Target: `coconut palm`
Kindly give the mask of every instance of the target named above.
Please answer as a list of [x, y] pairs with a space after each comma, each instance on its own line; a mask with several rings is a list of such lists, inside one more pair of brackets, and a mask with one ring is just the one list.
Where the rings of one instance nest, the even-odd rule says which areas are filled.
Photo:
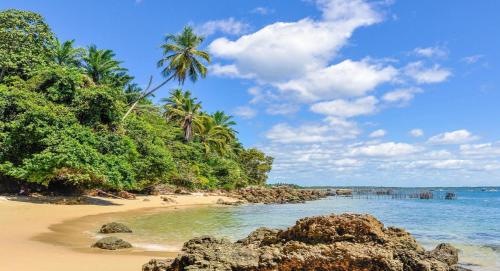
[[77, 67], [81, 66], [81, 58], [86, 51], [82, 48], [75, 48], [74, 45], [75, 40], [68, 40], [62, 43], [57, 39], [56, 39], [54, 43], [54, 61], [58, 64], [64, 66], [70, 66]]
[[210, 57], [208, 52], [197, 49], [204, 39], [202, 36], [196, 35], [191, 27], [185, 27], [181, 33], [177, 35], [170, 34], [166, 36], [165, 43], [161, 46], [163, 49], [163, 57], [157, 63], [158, 67], [163, 68], [161, 73], [167, 79], [155, 87], [149, 90], [150, 84], [136, 102], [134, 102], [124, 116], [123, 119], [127, 117], [140, 100], [147, 97], [171, 80], [177, 80], [179, 85], [183, 85], [186, 79], [189, 78], [192, 82], [196, 82], [199, 77], [205, 78], [207, 73], [207, 69], [203, 62], [210, 63]]
[[165, 103], [166, 108], [170, 106], [175, 107], [179, 107], [183, 104], [185, 100], [192, 99], [196, 102], [197, 98], [191, 96], [191, 92], [187, 90], [185, 91], [179, 88], [176, 89], [174, 89], [170, 92], [170, 96], [167, 98], [162, 98], [161, 101]]
[[186, 99], [182, 99], [181, 103], [167, 103], [165, 106], [165, 112], [164, 114], [168, 121], [171, 121], [179, 124], [182, 128], [184, 132], [184, 139], [187, 143], [193, 139], [193, 123], [195, 119], [199, 113], [201, 109], [201, 103], [197, 102], [195, 98], [188, 98]]
[[87, 51], [87, 54], [83, 57], [84, 63], [84, 67], [87, 73], [93, 80], [96, 84], [101, 83], [106, 80], [118, 76], [116, 75], [124, 74], [123, 72], [128, 70], [120, 66], [121, 62], [115, 59], [114, 60], [115, 54], [112, 50], [103, 50], [97, 49], [96, 45], [90, 45]]
[[229, 129], [231, 132], [236, 133], [238, 133], [231, 127], [236, 125], [236, 122], [232, 120], [233, 116], [227, 115], [226, 115], [224, 111], [215, 111], [211, 116], [216, 124], [216, 125]]
[[195, 124], [195, 131], [196, 135], [199, 139], [203, 146], [205, 151], [205, 156], [213, 152], [222, 155], [227, 152], [231, 142], [234, 138], [234, 135], [228, 128], [218, 125], [214, 119], [214, 118], [208, 115], [201, 115], [196, 119]]

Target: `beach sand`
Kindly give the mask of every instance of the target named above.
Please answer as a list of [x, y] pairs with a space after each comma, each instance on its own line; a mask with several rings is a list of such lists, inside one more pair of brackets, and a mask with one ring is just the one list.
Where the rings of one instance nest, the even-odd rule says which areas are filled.
[[146, 208], [180, 208], [213, 205], [219, 198], [230, 199], [219, 196], [195, 194], [196, 195], [181, 195], [175, 196], [175, 203], [166, 203], [158, 196], [141, 196], [134, 200], [128, 200], [95, 198], [102, 204], [90, 205], [63, 205], [43, 204], [9, 199], [0, 196], [0, 270], [11, 270], [22, 271], [26, 270], [51, 271], [67, 270], [78, 271], [115, 271], [141, 270], [141, 266], [153, 257], [162, 258], [173, 256], [173, 253], [146, 252], [132, 249], [127, 251], [104, 251], [97, 249], [91, 249], [92, 240], [83, 233], [86, 223], [92, 221], [93, 225], [108, 214], [119, 212], [134, 212]]

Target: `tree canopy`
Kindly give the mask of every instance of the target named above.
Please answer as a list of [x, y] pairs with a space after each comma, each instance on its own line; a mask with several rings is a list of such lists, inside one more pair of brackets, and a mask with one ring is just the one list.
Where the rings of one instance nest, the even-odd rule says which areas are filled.
[[[257, 149], [245, 149], [237, 138], [236, 124], [230, 116], [221, 111], [211, 113], [203, 111], [202, 105], [191, 92], [180, 89], [173, 90], [158, 106], [147, 98], [140, 98], [145, 92], [133, 82], [133, 78], [116, 58], [113, 50], [99, 49], [93, 44], [86, 49], [74, 47], [74, 40], [61, 42], [54, 35], [41, 16], [35, 13], [15, 10], [0, 11], [0, 187], [12, 184], [27, 184], [50, 190], [61, 186], [75, 190], [94, 188], [116, 190], [140, 190], [156, 184], [182, 185], [190, 188], [213, 189], [220, 188], [231, 189], [248, 185], [264, 185], [273, 160]], [[198, 57], [210, 61], [207, 53], [196, 49], [203, 39], [195, 34], [191, 28], [185, 28], [181, 34], [168, 36], [166, 41], [172, 41], [172, 45], [164, 45], [165, 53], [161, 65], [163, 75], [175, 75], [176, 80], [182, 83], [187, 77], [194, 81], [206, 76], [206, 70], [196, 62]], [[137, 106], [127, 119], [123, 118], [132, 103], [139, 100]]]

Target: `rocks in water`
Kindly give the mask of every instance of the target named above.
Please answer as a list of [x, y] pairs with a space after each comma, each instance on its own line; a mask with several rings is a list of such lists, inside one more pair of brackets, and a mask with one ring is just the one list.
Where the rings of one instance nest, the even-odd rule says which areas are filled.
[[445, 196], [445, 199], [448, 200], [453, 200], [457, 199], [457, 197], [455, 193], [451, 192], [447, 192]]
[[219, 198], [216, 203], [216, 204], [223, 205], [227, 205], [236, 206], [244, 204], [244, 202], [240, 200], [236, 201], [227, 201], [221, 198]]
[[101, 233], [109, 234], [110, 233], [130, 233], [133, 231], [125, 225], [121, 223], [116, 222], [112, 222], [110, 223], [104, 224], [99, 231]]
[[353, 194], [353, 190], [351, 189], [337, 189], [335, 192], [337, 196], [352, 196]]
[[260, 203], [271, 204], [275, 203], [279, 204], [292, 203], [303, 203], [307, 201], [315, 200], [323, 198], [328, 196], [328, 192], [324, 190], [304, 189], [297, 189], [284, 186], [269, 188], [261, 187], [251, 187], [240, 189], [230, 194], [231, 197], [235, 197], [250, 203]]
[[112, 250], [130, 248], [133, 246], [129, 243], [119, 238], [112, 236], [108, 237], [106, 237], [99, 240], [91, 247], [96, 247], [101, 249]]
[[[227, 239], [205, 236], [193, 239], [185, 243], [181, 254], [167, 267], [158, 264], [158, 269], [147, 269], [143, 267], [143, 271], [158, 270], [166, 271], [197, 270], [216, 270], [263, 271], [278, 270], [283, 271], [302, 270], [306, 271], [321, 270], [346, 271], [453, 271], [464, 270], [455, 265], [458, 261], [457, 250], [448, 244], [442, 244], [431, 251], [425, 251], [408, 232], [402, 229], [385, 226], [371, 215], [342, 214], [304, 218], [297, 221], [295, 225], [285, 230], [278, 230], [262, 228], [258, 229], [245, 238], [236, 242], [231, 242]], [[151, 261], [147, 266], [151, 266]]]

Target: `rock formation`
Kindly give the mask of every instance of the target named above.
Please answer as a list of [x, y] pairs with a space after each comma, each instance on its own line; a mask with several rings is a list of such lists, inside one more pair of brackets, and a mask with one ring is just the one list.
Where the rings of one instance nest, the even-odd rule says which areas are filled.
[[95, 243], [92, 247], [96, 247], [101, 249], [112, 250], [131, 248], [132, 246], [131, 244], [119, 238], [112, 236], [110, 237], [106, 237], [101, 239]]
[[316, 200], [327, 197], [330, 194], [327, 192], [322, 190], [308, 189], [297, 189], [284, 186], [280, 187], [267, 188], [263, 187], [251, 187], [240, 189], [228, 195], [234, 197], [247, 202], [252, 203], [260, 203], [271, 204], [275, 203], [279, 204], [292, 203], [303, 203], [307, 201]]
[[130, 233], [133, 231], [130, 229], [125, 225], [121, 223], [113, 222], [110, 223], [104, 224], [99, 231], [101, 233], [109, 234], [110, 233]]
[[308, 270], [315, 271], [420, 271], [451, 271], [466, 270], [457, 266], [458, 258], [458, 250], [447, 244], [441, 244], [431, 251], [427, 251], [419, 245], [413, 237], [405, 230], [391, 227], [385, 228], [383, 224], [370, 215], [343, 214], [305, 218], [297, 221], [295, 225], [285, 230], [278, 230], [263, 228], [258, 229], [245, 238], [233, 243], [226, 239], [217, 238], [206, 236], [193, 239], [185, 243], [182, 252], [168, 267], [165, 262], [157, 263], [152, 261], [144, 266], [143, 271], [219, 270], [260, 271], [278, 270], [283, 271]]

